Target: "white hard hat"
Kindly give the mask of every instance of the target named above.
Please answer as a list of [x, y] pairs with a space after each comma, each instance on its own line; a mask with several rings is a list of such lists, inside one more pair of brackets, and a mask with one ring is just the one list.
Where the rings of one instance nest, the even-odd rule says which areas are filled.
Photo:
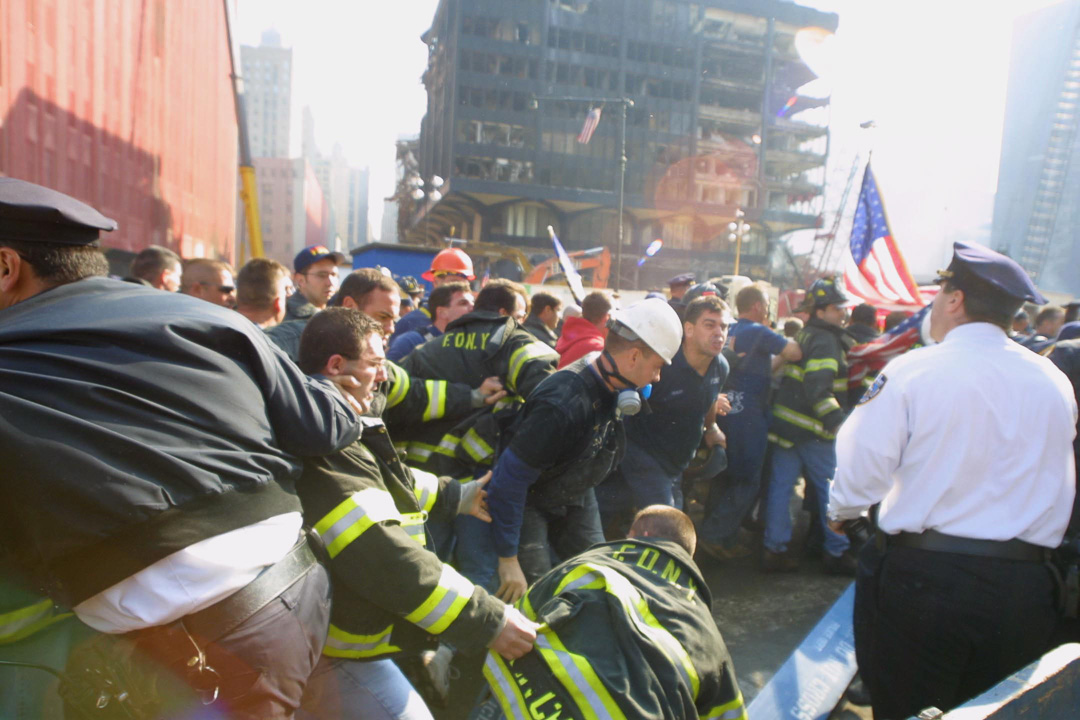
[[666, 364], [671, 364], [672, 359], [678, 351], [682, 342], [682, 324], [676, 312], [666, 301], [656, 298], [652, 298], [641, 301], [613, 315], [613, 330], [624, 337], [627, 333], [619, 332], [620, 327], [630, 330], [632, 334], [642, 341], [663, 358]]

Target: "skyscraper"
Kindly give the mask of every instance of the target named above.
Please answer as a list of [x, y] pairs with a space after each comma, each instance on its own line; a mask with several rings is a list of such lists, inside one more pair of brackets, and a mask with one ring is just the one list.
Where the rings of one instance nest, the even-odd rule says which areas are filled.
[[248, 100], [248, 122], [251, 150], [254, 157], [268, 157], [285, 158], [289, 156], [291, 83], [292, 73], [292, 48], [282, 48], [280, 34], [273, 29], [263, 32], [259, 47], [241, 46], [241, 59], [245, 90]]
[[1080, 275], [1075, 271], [1080, 263], [1080, 171], [1080, 148], [1077, 131], [1080, 118], [1080, 0], [1070, 0], [1024, 16], [1015, 23], [992, 235], [992, 246], [1016, 259], [1045, 291], [1080, 295]]

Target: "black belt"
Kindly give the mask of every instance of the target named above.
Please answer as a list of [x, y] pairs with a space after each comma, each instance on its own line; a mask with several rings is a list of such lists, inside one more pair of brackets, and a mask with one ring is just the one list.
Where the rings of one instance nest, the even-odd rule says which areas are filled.
[[261, 572], [255, 579], [239, 590], [219, 602], [183, 618], [182, 622], [190, 633], [206, 642], [213, 642], [229, 633], [272, 601], [307, 574], [318, 563], [305, 534], [281, 560]]
[[900, 546], [924, 550], [1029, 562], [1044, 562], [1048, 557], [1050, 550], [1018, 539], [1001, 541], [966, 538], [948, 535], [932, 530], [927, 530], [920, 533], [901, 532], [895, 535], [882, 533], [879, 529], [879, 540], [882, 535], [887, 546]]

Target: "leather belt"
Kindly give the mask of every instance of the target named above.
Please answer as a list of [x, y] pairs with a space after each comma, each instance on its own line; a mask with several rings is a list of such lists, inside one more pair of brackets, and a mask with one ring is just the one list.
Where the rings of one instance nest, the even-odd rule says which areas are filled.
[[920, 533], [901, 532], [893, 535], [883, 533], [879, 530], [879, 534], [883, 535], [887, 546], [900, 546], [924, 550], [1029, 562], [1044, 562], [1048, 557], [1050, 550], [1018, 539], [1003, 541], [976, 539], [953, 536], [931, 530], [927, 530]]
[[309, 544], [308, 537], [305, 533], [281, 560], [262, 571], [256, 578], [238, 591], [210, 606], [183, 618], [182, 622], [190, 633], [206, 642], [213, 642], [226, 635], [267, 605], [308, 573], [318, 562]]

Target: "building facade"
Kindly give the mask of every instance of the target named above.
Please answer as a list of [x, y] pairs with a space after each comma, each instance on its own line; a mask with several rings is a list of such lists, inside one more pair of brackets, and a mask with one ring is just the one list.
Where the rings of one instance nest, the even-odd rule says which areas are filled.
[[0, 174], [48, 186], [82, 200], [117, 221], [119, 228], [102, 239], [117, 272], [123, 272], [132, 255], [150, 244], [166, 246], [186, 257], [213, 256], [231, 260], [234, 254], [237, 165], [237, 133], [223, 5], [215, 2], [146, 3], [135, 0], [5, 0], [0, 3]]
[[370, 172], [368, 167], [362, 168], [350, 168], [348, 172], [348, 216], [346, 249], [351, 249], [367, 243], [371, 241], [371, 230], [369, 222], [369, 186]]
[[1014, 30], [997, 192], [994, 205], [992, 246], [1018, 260], [1043, 290], [1080, 296], [1080, 216], [1080, 132], [1080, 0], [1072, 0], [1034, 12], [1017, 21]]
[[280, 34], [273, 30], [263, 32], [259, 47], [241, 46], [241, 61], [247, 105], [247, 117], [251, 151], [254, 157], [285, 158], [289, 156], [291, 107], [292, 49], [282, 47]]
[[264, 255], [278, 261], [291, 268], [294, 256], [307, 245], [326, 245], [329, 228], [329, 213], [319, 182], [311, 165], [303, 158], [254, 158], [263, 236]]
[[[771, 244], [787, 230], [818, 226], [829, 132], [820, 111], [829, 101], [799, 96], [795, 90], [814, 77], [795, 51], [795, 35], [808, 28], [836, 31], [838, 17], [778, 0], [517, 0], [441, 0], [425, 40], [430, 60], [423, 78], [428, 92], [428, 110], [421, 127], [419, 161], [421, 177], [439, 176], [447, 180], [439, 203], [421, 202], [404, 222], [408, 241], [438, 243], [450, 235], [470, 241], [550, 249], [546, 228], [552, 225], [570, 250], [605, 245], [617, 250], [620, 104], [603, 98], [629, 98], [625, 134], [626, 157], [622, 287], [655, 285], [674, 272], [696, 269], [701, 276], [731, 272], [735, 251], [726, 227], [743, 208], [752, 228], [741, 246], [743, 274], [766, 275]], [[587, 145], [577, 141], [590, 108], [601, 111], [598, 127]], [[638, 272], [635, 263], [647, 245], [657, 238], [664, 240], [664, 250]], [[581, 101], [546, 99], [556, 97], [586, 98]]]

